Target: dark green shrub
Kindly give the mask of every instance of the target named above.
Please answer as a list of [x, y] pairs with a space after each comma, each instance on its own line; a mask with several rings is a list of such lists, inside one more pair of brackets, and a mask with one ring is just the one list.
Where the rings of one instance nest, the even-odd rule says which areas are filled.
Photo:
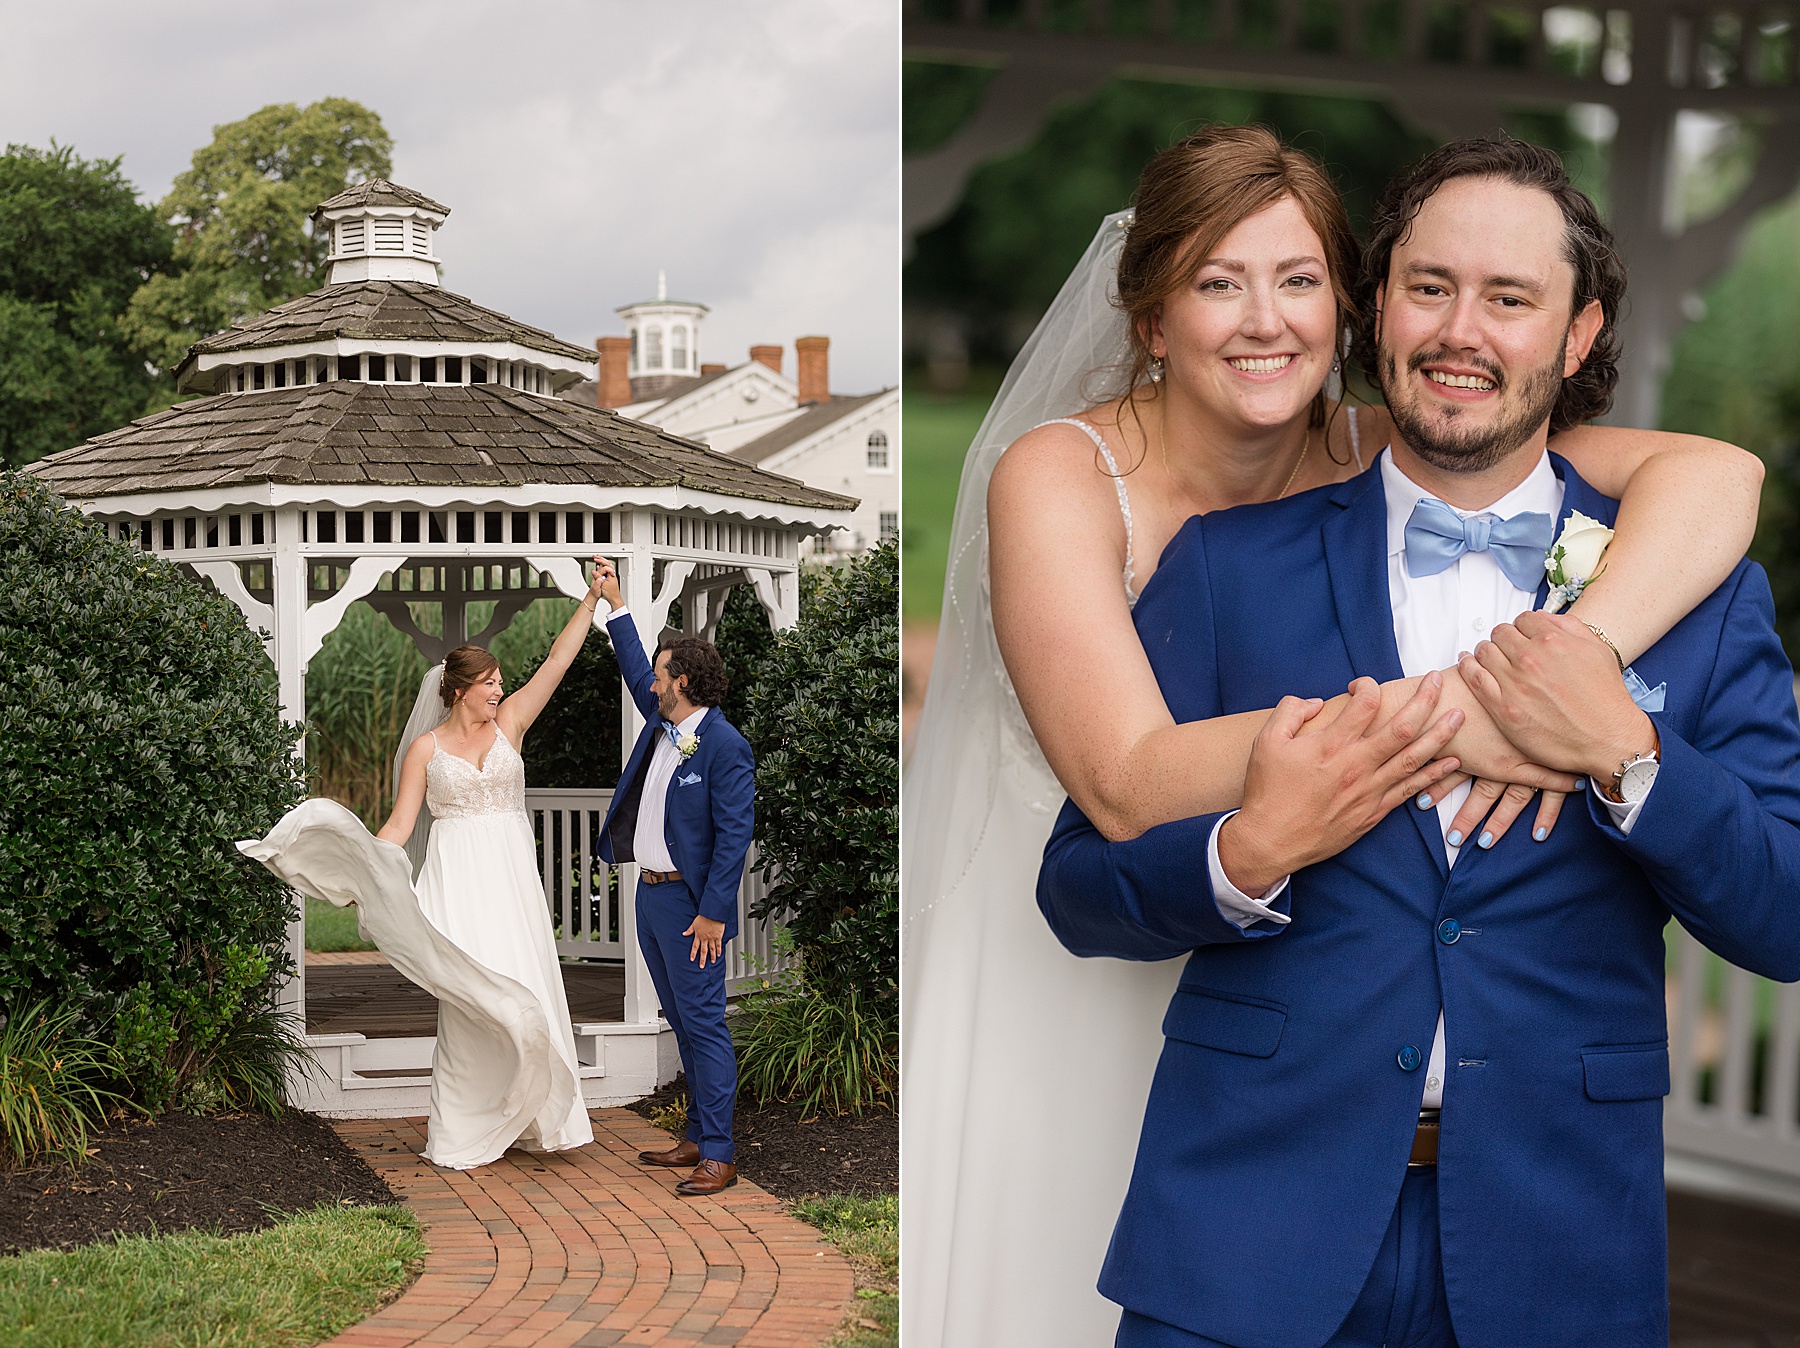
[[155, 1109], [197, 1095], [244, 1099], [257, 1095], [241, 1077], [266, 1078], [266, 1064], [232, 1064], [252, 1023], [273, 1015], [269, 996], [293, 970], [284, 944], [292, 897], [271, 874], [237, 854], [232, 841], [261, 835], [305, 793], [301, 764], [292, 752], [300, 728], [280, 718], [273, 668], [236, 608], [163, 561], [114, 541], [26, 474], [0, 476], [0, 745], [0, 1002], [41, 999], [80, 1007], [91, 1026], [117, 1014], [113, 1058], [122, 1082]]
[[757, 754], [757, 836], [761, 868], [774, 882], [758, 916], [775, 916], [787, 923], [806, 964], [808, 984], [827, 997], [853, 989], [878, 1018], [893, 1013], [897, 973], [898, 613], [897, 549], [887, 544], [853, 563], [819, 573], [803, 603], [801, 620], [765, 652], [745, 693], [742, 728]]
[[[622, 683], [609, 640], [598, 630], [590, 635], [556, 691], [526, 738], [524, 752], [527, 785], [534, 787], [578, 789], [596, 789], [614, 786], [620, 773]], [[523, 684], [543, 662], [541, 654], [525, 668], [518, 683]]]

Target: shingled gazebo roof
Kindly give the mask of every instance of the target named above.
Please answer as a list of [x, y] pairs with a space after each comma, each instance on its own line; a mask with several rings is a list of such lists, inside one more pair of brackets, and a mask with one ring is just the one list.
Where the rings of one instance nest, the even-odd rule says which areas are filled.
[[319, 204], [312, 213], [314, 217], [326, 211], [363, 206], [386, 206], [413, 207], [448, 215], [449, 208], [414, 190], [383, 179], [372, 179], [351, 187]]
[[259, 481], [297, 484], [502, 486], [529, 482], [617, 487], [680, 487], [803, 508], [851, 510], [855, 501], [758, 468], [615, 413], [494, 385], [387, 384], [342, 381], [247, 394], [225, 395], [186, 402], [44, 459], [30, 469], [73, 499], [214, 488]]
[[364, 340], [416, 340], [452, 343], [507, 342], [586, 363], [593, 362], [593, 352], [431, 284], [414, 281], [368, 280], [329, 285], [240, 322], [195, 343], [177, 376], [185, 379], [198, 356], [291, 345], [336, 337]]

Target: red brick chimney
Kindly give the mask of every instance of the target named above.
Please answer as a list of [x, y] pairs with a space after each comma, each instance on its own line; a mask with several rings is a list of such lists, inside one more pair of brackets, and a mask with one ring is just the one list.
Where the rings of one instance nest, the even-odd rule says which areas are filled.
[[727, 367], [724, 363], [703, 363], [700, 367], [700, 373], [702, 377], [710, 376], [724, 373]]
[[829, 338], [824, 336], [803, 336], [796, 339], [798, 401], [801, 405], [829, 401], [828, 357]]
[[627, 405], [632, 401], [629, 374], [630, 338], [621, 336], [598, 337], [595, 344], [599, 354], [597, 406], [609, 409]]
[[782, 371], [783, 347], [779, 345], [757, 345], [749, 348], [750, 359], [761, 363], [778, 374]]

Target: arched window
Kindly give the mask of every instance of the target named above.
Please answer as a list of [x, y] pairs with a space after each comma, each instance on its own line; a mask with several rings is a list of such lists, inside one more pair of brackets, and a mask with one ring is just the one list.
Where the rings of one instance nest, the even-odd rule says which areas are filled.
[[683, 325], [677, 325], [671, 329], [671, 368], [678, 370], [686, 370], [690, 368], [688, 362], [688, 328]]
[[651, 326], [644, 329], [645, 354], [644, 369], [659, 370], [663, 368], [663, 338], [662, 329], [658, 326]]
[[888, 438], [883, 430], [874, 430], [868, 437], [866, 444], [866, 466], [870, 471], [885, 472], [891, 471]]

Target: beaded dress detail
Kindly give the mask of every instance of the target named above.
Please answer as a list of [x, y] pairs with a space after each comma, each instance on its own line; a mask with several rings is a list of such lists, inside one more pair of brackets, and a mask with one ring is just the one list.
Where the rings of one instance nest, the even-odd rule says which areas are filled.
[[426, 767], [426, 801], [436, 820], [467, 818], [493, 814], [526, 813], [524, 760], [496, 725], [496, 737], [481, 767], [438, 746]]

